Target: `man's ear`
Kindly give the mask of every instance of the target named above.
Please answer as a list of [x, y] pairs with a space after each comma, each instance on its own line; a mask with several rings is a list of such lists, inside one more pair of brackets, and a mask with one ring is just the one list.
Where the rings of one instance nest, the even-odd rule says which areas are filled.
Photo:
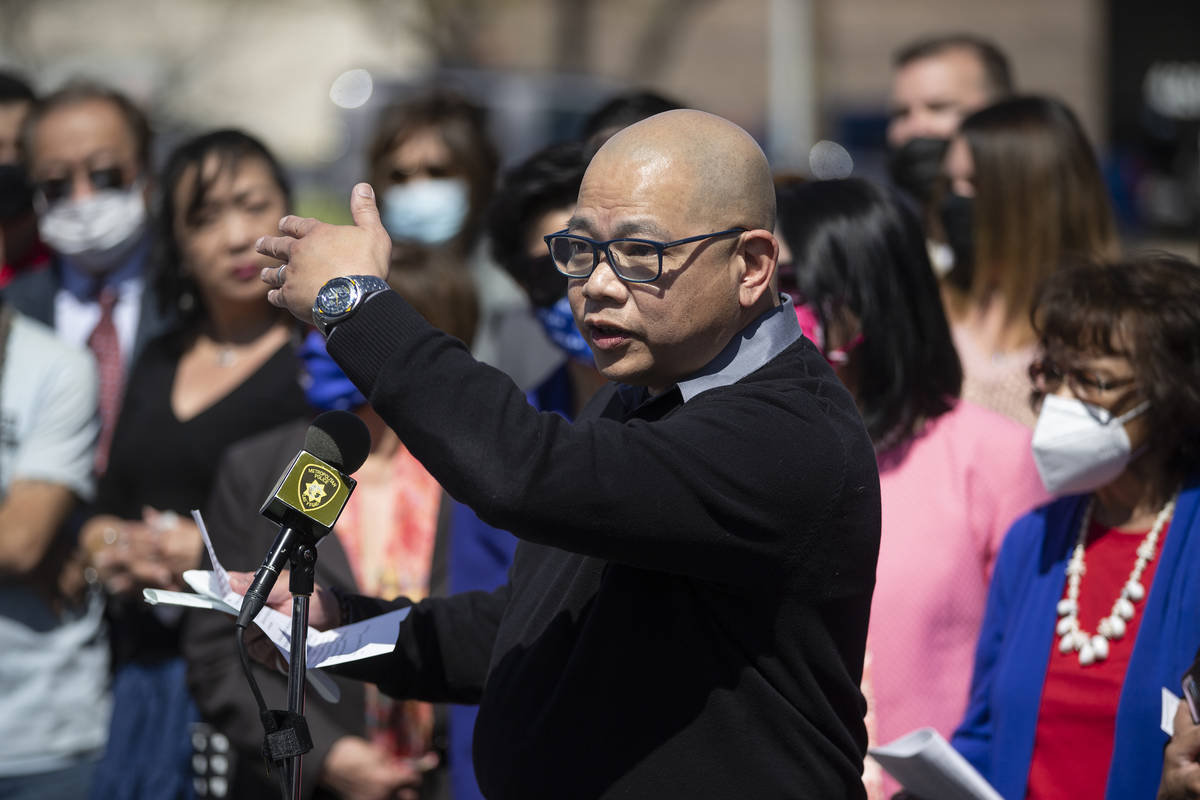
[[773, 290], [779, 247], [777, 241], [770, 231], [762, 229], [755, 229], [742, 234], [737, 256], [740, 260], [739, 293], [739, 304], [744, 308], [749, 308], [758, 304], [764, 295], [770, 295]]

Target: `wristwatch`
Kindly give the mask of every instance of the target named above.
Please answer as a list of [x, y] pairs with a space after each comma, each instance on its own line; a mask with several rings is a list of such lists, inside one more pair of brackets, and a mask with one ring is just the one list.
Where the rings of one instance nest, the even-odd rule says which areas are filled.
[[312, 308], [312, 315], [314, 323], [324, 336], [328, 337], [333, 326], [351, 316], [366, 299], [390, 288], [389, 284], [381, 278], [365, 275], [335, 277], [324, 284], [317, 295]]

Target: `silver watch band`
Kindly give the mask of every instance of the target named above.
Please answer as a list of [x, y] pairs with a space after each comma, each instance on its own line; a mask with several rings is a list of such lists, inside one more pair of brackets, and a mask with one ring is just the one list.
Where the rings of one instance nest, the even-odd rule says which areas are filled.
[[[333, 278], [318, 292], [318, 301], [314, 303], [313, 322], [327, 339], [336, 326], [353, 315], [361, 305], [374, 296], [390, 289], [390, 285], [383, 279], [369, 275], [355, 275]], [[340, 313], [326, 314], [320, 308], [320, 296], [334, 281], [351, 284], [351, 297], [349, 303]]]

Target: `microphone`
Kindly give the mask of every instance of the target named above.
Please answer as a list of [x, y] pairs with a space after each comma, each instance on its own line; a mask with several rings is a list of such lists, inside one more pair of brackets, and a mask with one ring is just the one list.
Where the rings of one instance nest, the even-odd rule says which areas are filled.
[[366, 459], [370, 448], [370, 435], [362, 420], [348, 411], [328, 411], [316, 417], [306, 432], [304, 447], [286, 468], [260, 510], [261, 514], [280, 526], [277, 536], [245, 595], [237, 621], [238, 627], [246, 627], [263, 608], [281, 570], [289, 560], [295, 547], [302, 543], [315, 543], [331, 531], [356, 485], [356, 481], [347, 474], [357, 471]]

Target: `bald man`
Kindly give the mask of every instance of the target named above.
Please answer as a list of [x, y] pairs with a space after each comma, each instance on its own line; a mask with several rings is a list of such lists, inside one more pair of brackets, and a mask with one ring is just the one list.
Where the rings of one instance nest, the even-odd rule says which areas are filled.
[[[852, 401], [818, 351], [800, 334], [793, 309], [775, 290], [774, 198], [768, 162], [749, 135], [724, 119], [686, 109], [653, 116], [618, 133], [596, 154], [585, 175], [568, 229], [547, 238], [555, 264], [569, 277], [569, 303], [602, 373], [611, 380], [574, 423], [534, 411], [505, 375], [473, 361], [465, 346], [432, 328], [380, 282], [388, 263], [388, 241], [367, 185], [358, 185], [351, 200], [355, 226], [340, 227], [289, 217], [259, 248], [288, 262], [285, 269], [264, 271], [272, 301], [327, 331], [329, 350], [404, 442], [447, 489], [491, 525], [512, 531], [521, 540], [506, 587], [413, 605], [393, 653], [343, 669], [397, 696], [481, 704], [473, 745], [477, 777], [488, 798], [863, 798], [864, 702], [858, 690], [879, 536], [879, 493], [874, 453]], [[321, 592], [314, 601], [313, 623], [326, 627], [408, 605]]]

